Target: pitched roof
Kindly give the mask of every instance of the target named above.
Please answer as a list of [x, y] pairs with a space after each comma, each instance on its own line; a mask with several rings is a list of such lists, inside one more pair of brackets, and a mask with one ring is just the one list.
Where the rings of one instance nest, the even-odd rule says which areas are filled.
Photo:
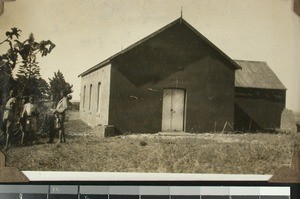
[[137, 42], [131, 45], [125, 49], [119, 52], [105, 60], [87, 70], [79, 75], [80, 78], [80, 76], [84, 76], [110, 63], [111, 63], [111, 61], [128, 52], [147, 42], [151, 39], [158, 36], [161, 33], [174, 26], [178, 24], [182, 24], [189, 29], [208, 45], [215, 50], [226, 60], [232, 65], [234, 69], [240, 69], [240, 66], [234, 62], [231, 58], [222, 51], [211, 42], [199, 32], [187, 22], [182, 18], [179, 18], [165, 26], [151, 34]]
[[279, 79], [266, 62], [257, 61], [235, 60], [235, 61], [241, 68], [241, 70], [236, 70], [235, 77], [235, 87], [255, 88], [266, 89], [286, 90], [286, 88]]

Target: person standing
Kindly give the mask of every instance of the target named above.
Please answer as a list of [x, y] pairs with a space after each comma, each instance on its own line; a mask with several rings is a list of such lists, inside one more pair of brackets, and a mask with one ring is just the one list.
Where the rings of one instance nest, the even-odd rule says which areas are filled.
[[54, 112], [54, 103], [53, 98], [52, 96], [49, 102], [47, 110], [45, 115], [44, 122], [44, 126], [43, 131], [45, 132], [49, 132], [49, 139], [48, 143], [53, 143], [54, 141], [54, 136], [57, 129], [53, 128], [55, 127], [55, 116], [53, 110]]
[[[35, 138], [35, 136], [37, 129], [37, 122], [38, 112], [38, 108], [32, 95], [29, 98], [29, 102], [24, 105], [24, 108], [21, 114], [21, 118], [24, 118], [25, 124], [25, 132], [23, 130], [22, 134], [23, 134], [22, 137], [21, 143], [22, 145], [24, 141], [24, 137], [26, 136], [28, 141], [32, 144]], [[24, 135], [23, 133], [25, 133], [25, 135]]]
[[19, 128], [21, 132], [21, 142], [20, 144], [22, 145], [24, 141], [25, 132], [25, 128], [26, 124], [25, 118], [22, 117], [22, 113], [24, 109], [24, 105], [28, 102], [27, 101], [26, 97], [23, 97], [19, 106], [18, 112], [20, 113], [19, 126], [20, 124]]
[[59, 135], [59, 139], [58, 143], [66, 142], [65, 135], [65, 131], [64, 124], [66, 111], [68, 107], [68, 103], [67, 92], [65, 91], [61, 91], [61, 93], [60, 93], [62, 98], [58, 103], [54, 112], [56, 115], [58, 121], [57, 122], [56, 128], [58, 129]]
[[10, 94], [10, 97], [5, 106], [5, 108], [3, 116], [3, 120], [6, 136], [6, 142], [4, 150], [8, 150], [9, 147], [11, 143], [11, 136], [16, 119], [15, 113], [16, 105], [16, 98], [12, 96], [14, 96], [14, 94], [12, 90], [11, 89], [9, 96]]

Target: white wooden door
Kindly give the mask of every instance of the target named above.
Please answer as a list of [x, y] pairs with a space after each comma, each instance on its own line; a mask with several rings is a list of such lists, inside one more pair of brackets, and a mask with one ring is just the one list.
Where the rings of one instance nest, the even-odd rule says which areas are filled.
[[184, 120], [185, 100], [185, 90], [181, 89], [166, 89], [164, 90], [163, 99], [163, 103], [162, 124], [162, 131], [183, 131], [184, 125]]

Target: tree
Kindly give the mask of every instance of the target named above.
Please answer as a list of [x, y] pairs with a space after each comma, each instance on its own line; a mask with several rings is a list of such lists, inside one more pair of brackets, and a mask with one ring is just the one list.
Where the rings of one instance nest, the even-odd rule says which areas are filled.
[[6, 38], [4, 41], [0, 42], [0, 45], [8, 44], [8, 49], [6, 53], [1, 55], [0, 56], [0, 105], [5, 103], [8, 97], [8, 94], [10, 90], [14, 88], [16, 82], [15, 81], [12, 75], [12, 71], [15, 67], [17, 63], [17, 54], [18, 54], [15, 48], [14, 47], [13, 39], [16, 38], [18, 39], [20, 35], [21, 30], [20, 30], [16, 28], [11, 28], [11, 31], [7, 31], [6, 34]]
[[0, 63], [2, 63], [0, 70], [6, 71], [6, 75], [0, 78], [0, 84], [3, 85], [7, 84], [7, 80], [12, 78], [11, 72], [18, 64], [19, 68], [16, 81], [12, 81], [11, 85], [5, 86], [4, 90], [8, 90], [12, 89], [17, 92], [19, 96], [30, 95], [35, 95], [39, 100], [47, 96], [48, 85], [45, 80], [41, 78], [40, 73], [40, 68], [37, 61], [37, 55], [46, 56], [52, 51], [55, 46], [56, 45], [49, 40], [43, 40], [39, 42], [36, 42], [33, 34], [31, 33], [28, 38], [23, 42], [19, 40], [21, 30], [15, 27], [10, 30], [6, 32], [6, 38], [0, 45], [8, 44], [8, 49], [6, 53], [0, 56]]
[[[18, 56], [18, 52], [17, 48], [14, 47], [14, 41], [18, 41], [17, 39], [18, 39], [20, 35], [21, 31], [20, 29], [13, 27], [15, 28], [11, 28], [11, 31], [8, 31], [5, 33], [7, 38], [3, 41], [0, 44], [1, 45], [5, 43], [9, 45], [9, 47], [6, 53], [0, 56], [0, 60], [3, 62], [12, 70], [14, 69], [17, 63]], [[15, 37], [16, 39], [17, 40], [12, 41]]]
[[[17, 41], [16, 47], [18, 51], [22, 58], [22, 62], [21, 62], [17, 76], [17, 81], [19, 86], [17, 88], [19, 89], [18, 93], [21, 93], [26, 96], [33, 95], [39, 100], [42, 100], [47, 97], [48, 85], [45, 80], [41, 78], [40, 72], [40, 68], [36, 59], [39, 52], [42, 56], [46, 56], [54, 48], [54, 44], [49, 41], [36, 42], [33, 34], [32, 33], [28, 36], [30, 37], [22, 43]], [[45, 46], [50, 45], [47, 47]]]
[[54, 76], [51, 80], [51, 78], [49, 78], [50, 90], [50, 95], [51, 95], [53, 100], [55, 104], [61, 99], [60, 92], [64, 90], [68, 93], [66, 94], [71, 94], [73, 91], [72, 87], [74, 86], [65, 81], [64, 75], [58, 70], [58, 72], [54, 72]]
[[5, 103], [7, 100], [9, 92], [14, 86], [16, 82], [15, 81], [12, 76], [11, 70], [9, 66], [4, 62], [1, 62], [0, 60], [0, 105]]
[[45, 99], [48, 98], [49, 92], [49, 86], [47, 82], [42, 78], [27, 78], [24, 76], [19, 76], [16, 81], [15, 85], [16, 85], [14, 89], [22, 99], [22, 97], [27, 97], [31, 95], [35, 96], [37, 101], [37, 102], [41, 102]]

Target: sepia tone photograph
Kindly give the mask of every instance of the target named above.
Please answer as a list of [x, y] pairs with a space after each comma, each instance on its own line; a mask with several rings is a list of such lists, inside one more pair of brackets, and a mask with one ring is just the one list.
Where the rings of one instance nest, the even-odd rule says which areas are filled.
[[0, 149], [6, 158], [6, 166], [15, 167], [23, 171], [78, 171], [101, 172], [182, 173], [245, 174], [272, 174], [281, 167], [293, 165], [293, 156], [300, 147], [300, 79], [300, 60], [298, 54], [300, 50], [300, 16], [295, 7], [297, 1], [289, 0], [242, 1], [226, 0], [132, 0], [128, 1], [112, 0], [92, 0], [88, 1], [72, 0], [0, 0], [0, 70]]

